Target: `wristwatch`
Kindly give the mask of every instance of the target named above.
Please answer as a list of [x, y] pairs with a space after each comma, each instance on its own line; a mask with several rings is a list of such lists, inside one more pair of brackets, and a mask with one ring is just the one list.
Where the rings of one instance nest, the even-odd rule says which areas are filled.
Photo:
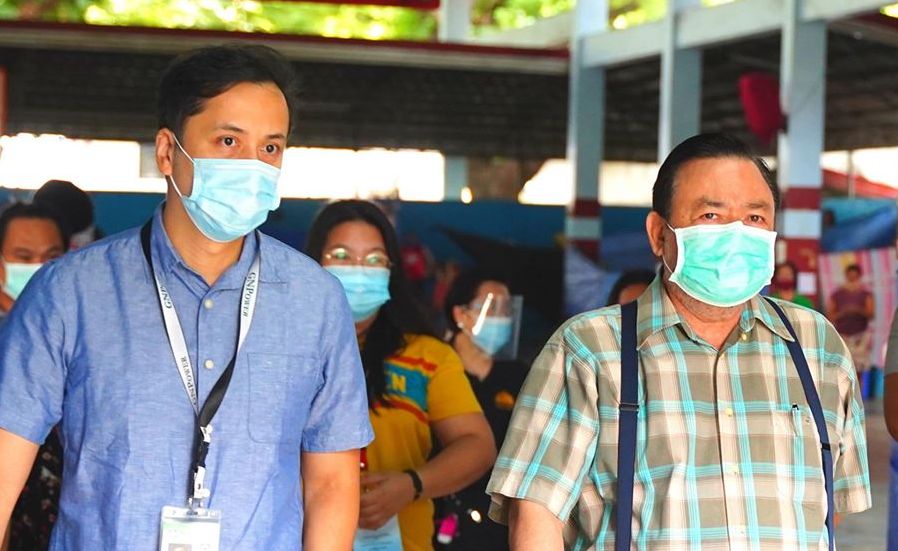
[[409, 475], [412, 480], [413, 485], [415, 492], [413, 500], [417, 500], [420, 498], [423, 491], [423, 484], [421, 479], [419, 475], [414, 469], [408, 469], [402, 472]]

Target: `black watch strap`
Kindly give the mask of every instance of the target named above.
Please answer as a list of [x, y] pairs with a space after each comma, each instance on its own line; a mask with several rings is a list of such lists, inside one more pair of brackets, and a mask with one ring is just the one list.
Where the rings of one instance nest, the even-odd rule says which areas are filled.
[[413, 485], [415, 491], [414, 500], [418, 500], [421, 496], [423, 491], [423, 484], [421, 479], [419, 475], [414, 469], [408, 469], [403, 472], [409, 475], [412, 480]]

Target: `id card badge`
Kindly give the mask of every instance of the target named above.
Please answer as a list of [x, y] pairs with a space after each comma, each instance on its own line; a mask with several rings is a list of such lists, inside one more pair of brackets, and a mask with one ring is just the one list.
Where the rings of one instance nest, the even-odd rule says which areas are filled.
[[400, 528], [398, 521], [398, 517], [394, 516], [383, 526], [376, 530], [357, 529], [355, 539], [353, 545], [353, 551], [403, 551]]
[[221, 511], [208, 509], [195, 509], [167, 506], [162, 509], [161, 522], [160, 551], [219, 551], [220, 545], [220, 529]]

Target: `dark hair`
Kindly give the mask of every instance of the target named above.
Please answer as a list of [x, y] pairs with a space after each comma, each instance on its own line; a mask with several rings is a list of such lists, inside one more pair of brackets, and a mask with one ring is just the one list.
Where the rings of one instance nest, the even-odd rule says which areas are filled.
[[94, 206], [89, 195], [69, 181], [59, 180], [49, 180], [36, 191], [33, 197], [33, 204], [41, 205], [55, 212], [57, 217], [65, 223], [69, 231], [76, 233], [83, 231], [91, 226], [94, 222]]
[[459, 332], [453, 312], [454, 307], [470, 304], [476, 297], [481, 286], [486, 282], [493, 281], [500, 283], [507, 286], [507, 282], [501, 278], [492, 275], [486, 272], [478, 270], [469, 270], [458, 275], [447, 292], [444, 303], [444, 314], [448, 323], [447, 327], [454, 337]]
[[849, 272], [853, 271], [862, 276], [863, 272], [859, 264], [851, 264], [845, 268], [845, 272], [846, 274]]
[[753, 162], [760, 172], [772, 193], [774, 201], [774, 208], [778, 211], [780, 204], [780, 192], [772, 173], [764, 160], [754, 154], [746, 143], [733, 136], [725, 134], [699, 134], [684, 141], [674, 148], [662, 164], [653, 187], [652, 209], [666, 219], [670, 219], [673, 194], [678, 174], [682, 166], [691, 161], [701, 159], [732, 158], [744, 159]]
[[324, 247], [330, 233], [336, 227], [346, 222], [360, 221], [375, 227], [382, 236], [387, 254], [391, 262], [389, 287], [391, 299], [381, 307], [374, 322], [368, 332], [361, 350], [361, 357], [366, 376], [370, 407], [379, 402], [388, 405], [384, 398], [386, 391], [385, 360], [405, 347], [407, 334], [436, 336], [424, 307], [416, 300], [402, 269], [400, 250], [396, 231], [382, 210], [371, 202], [356, 200], [345, 200], [329, 204], [318, 213], [310, 228], [305, 250], [309, 256], [320, 262], [325, 252]]
[[650, 285], [657, 275], [656, 272], [649, 270], [631, 270], [623, 273], [615, 283], [610, 292], [607, 304], [608, 306], [619, 304], [622, 291], [628, 286], [636, 284], [641, 284]]
[[10, 205], [0, 212], [0, 249], [4, 244], [10, 223], [17, 219], [34, 219], [49, 220], [53, 222], [59, 231], [63, 244], [63, 251], [68, 250], [71, 235], [66, 226], [52, 209], [40, 204], [32, 204], [17, 202]]
[[193, 50], [175, 58], [168, 66], [159, 83], [157, 111], [160, 128], [167, 128], [180, 136], [186, 119], [200, 112], [203, 108], [204, 102], [221, 94], [240, 83], [274, 83], [283, 94], [286, 100], [290, 117], [290, 129], [292, 125], [298, 86], [293, 68], [285, 58], [272, 48], [258, 45], [227, 44]]

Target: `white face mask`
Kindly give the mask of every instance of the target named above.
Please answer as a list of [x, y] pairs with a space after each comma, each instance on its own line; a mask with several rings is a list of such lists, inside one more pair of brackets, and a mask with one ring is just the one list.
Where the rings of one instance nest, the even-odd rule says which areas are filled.
[[16, 301], [31, 279], [43, 265], [42, 263], [15, 263], [4, 261], [5, 276], [2, 287], [3, 292]]

